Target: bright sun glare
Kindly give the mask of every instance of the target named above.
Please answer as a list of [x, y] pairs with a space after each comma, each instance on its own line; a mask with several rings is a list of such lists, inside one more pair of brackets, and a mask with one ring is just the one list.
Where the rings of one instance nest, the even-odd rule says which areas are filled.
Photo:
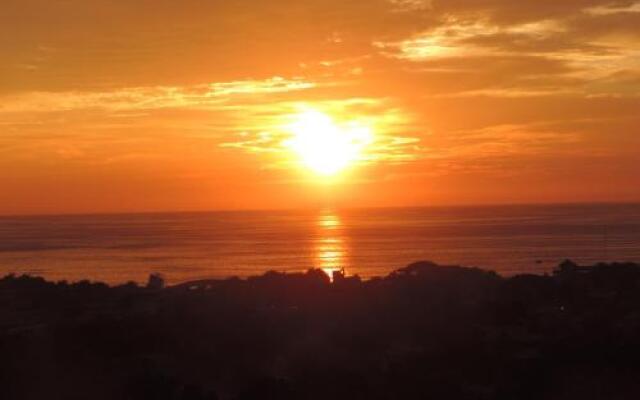
[[338, 124], [327, 114], [313, 110], [298, 113], [295, 117], [293, 122], [286, 128], [292, 135], [291, 139], [284, 143], [293, 150], [307, 167], [318, 174], [325, 176], [332, 176], [343, 170], [361, 158], [363, 150], [372, 142], [373, 138], [370, 127], [357, 122]]

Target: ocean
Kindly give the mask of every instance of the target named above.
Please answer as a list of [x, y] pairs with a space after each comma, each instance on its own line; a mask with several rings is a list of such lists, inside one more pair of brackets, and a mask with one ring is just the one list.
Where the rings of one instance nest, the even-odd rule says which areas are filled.
[[313, 267], [328, 269], [345, 268], [347, 274], [357, 274], [364, 278], [385, 275], [414, 261], [423, 260], [491, 269], [505, 275], [524, 273], [549, 274], [557, 264], [567, 258], [583, 263], [606, 261], [640, 261], [640, 204], [599, 204], [595, 205], [493, 206], [301, 211], [273, 211], [51, 216], [0, 217], [0, 274], [31, 274], [54, 280], [76, 281], [85, 279], [115, 284], [130, 281], [144, 283], [150, 273], [162, 273], [170, 284], [192, 280], [261, 274], [267, 270], [302, 271]]

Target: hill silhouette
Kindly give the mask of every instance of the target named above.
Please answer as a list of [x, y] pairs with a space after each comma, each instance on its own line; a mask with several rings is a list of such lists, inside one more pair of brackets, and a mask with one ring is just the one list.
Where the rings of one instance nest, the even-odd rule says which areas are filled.
[[333, 281], [320, 269], [298, 274], [271, 272], [252, 278], [198, 281], [165, 288], [161, 276], [152, 276], [145, 288], [132, 283], [115, 287], [85, 281], [71, 284], [27, 276], [8, 276], [0, 280], [0, 399], [239, 399], [547, 399], [636, 398], [640, 389], [640, 266], [629, 262], [582, 267], [567, 261], [551, 276], [522, 275], [506, 278], [489, 271], [424, 262], [414, 263], [387, 276], [364, 281], [336, 272]]

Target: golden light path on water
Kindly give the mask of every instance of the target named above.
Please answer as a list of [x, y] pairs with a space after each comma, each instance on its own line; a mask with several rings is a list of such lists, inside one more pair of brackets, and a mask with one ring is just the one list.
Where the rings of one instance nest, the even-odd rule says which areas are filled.
[[317, 224], [318, 230], [318, 234], [315, 243], [315, 251], [316, 265], [327, 273], [331, 277], [334, 271], [338, 271], [347, 267], [346, 262], [346, 256], [348, 249], [346, 239], [343, 234], [343, 226], [339, 216], [331, 212], [324, 212], [319, 216]]

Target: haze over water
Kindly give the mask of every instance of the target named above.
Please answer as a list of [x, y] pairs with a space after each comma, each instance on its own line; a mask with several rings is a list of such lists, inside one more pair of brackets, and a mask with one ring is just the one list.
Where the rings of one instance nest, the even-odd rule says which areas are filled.
[[54, 279], [79, 280], [86, 279], [117, 283], [133, 280], [144, 282], [150, 272], [161, 272], [172, 283], [199, 279], [260, 274], [271, 269], [282, 271], [301, 271], [313, 267], [329, 269], [343, 267], [350, 273], [368, 277], [387, 274], [416, 260], [430, 260], [445, 264], [459, 264], [493, 269], [503, 274], [550, 272], [557, 263], [568, 257], [584, 264], [602, 261], [640, 261], [640, 205], [601, 205], [512, 206], [303, 211], [234, 212], [61, 216], [0, 217], [0, 274], [27, 273]]

